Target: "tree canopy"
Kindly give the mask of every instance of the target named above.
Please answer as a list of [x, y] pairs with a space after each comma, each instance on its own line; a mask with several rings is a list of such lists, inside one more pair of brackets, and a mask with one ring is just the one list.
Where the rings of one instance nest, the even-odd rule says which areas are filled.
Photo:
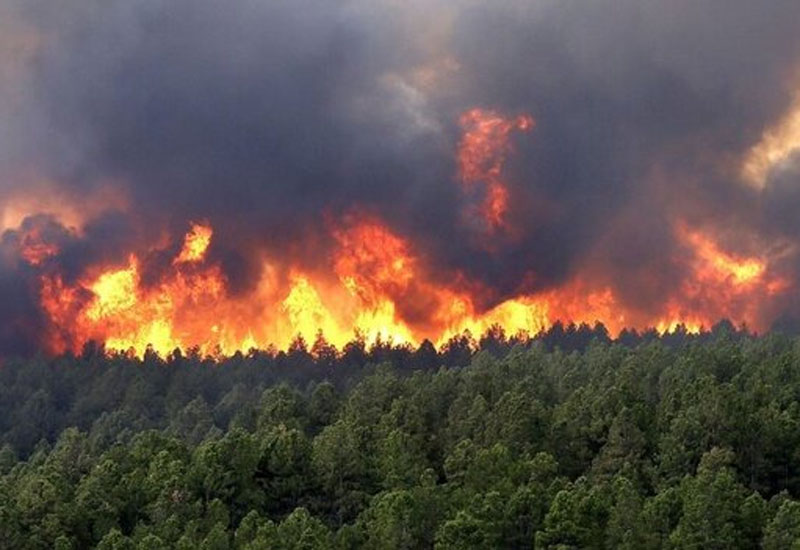
[[611, 341], [602, 327], [562, 327], [533, 339], [509, 338], [496, 330], [477, 340], [460, 335], [441, 349], [354, 342], [340, 352], [320, 340], [310, 350], [296, 345], [289, 352], [255, 351], [226, 358], [203, 357], [191, 350], [163, 358], [149, 352], [140, 360], [128, 354], [109, 354], [90, 344], [80, 356], [7, 360], [0, 373], [0, 548], [200, 549], [484, 549], [488, 548], [593, 549], [800, 548], [800, 340], [782, 334], [755, 336], [726, 325], [702, 334], [627, 334], [625, 340]]

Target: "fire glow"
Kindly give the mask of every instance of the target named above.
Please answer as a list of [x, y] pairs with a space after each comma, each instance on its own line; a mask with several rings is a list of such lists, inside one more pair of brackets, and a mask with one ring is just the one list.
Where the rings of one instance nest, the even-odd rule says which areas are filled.
[[[790, 288], [789, 282], [770, 274], [769, 258], [744, 256], [724, 250], [712, 235], [676, 221], [673, 231], [687, 258], [682, 259], [689, 274], [656, 311], [630, 306], [587, 267], [555, 287], [501, 298], [485, 309], [481, 284], [456, 271], [443, 276], [410, 238], [395, 231], [380, 218], [353, 208], [352, 212], [328, 224], [331, 251], [315, 265], [294, 264], [278, 256], [265, 257], [256, 286], [244, 293], [233, 292], [222, 265], [208, 253], [215, 243], [215, 228], [207, 221], [190, 222], [180, 243], [168, 238], [157, 252], [175, 251], [154, 282], [143, 276], [143, 257], [131, 252], [123, 265], [96, 266], [75, 281], [67, 283], [59, 269], [51, 269], [50, 260], [61, 252], [37, 223], [25, 219], [16, 230], [19, 259], [38, 272], [38, 293], [48, 328], [44, 347], [51, 352], [77, 351], [89, 340], [103, 342], [107, 349], [140, 355], [149, 347], [164, 356], [176, 349], [196, 348], [203, 354], [226, 355], [255, 348], [287, 348], [299, 338], [310, 344], [321, 338], [339, 348], [358, 337], [368, 344], [380, 341], [415, 346], [427, 339], [439, 346], [466, 332], [478, 336], [498, 325], [509, 335], [533, 335], [550, 327], [557, 321], [593, 324], [601, 321], [613, 336], [626, 328], [672, 331], [681, 326], [694, 333], [724, 317], [758, 330], [766, 327], [759, 305]], [[463, 133], [456, 156], [459, 181], [467, 194], [477, 191], [475, 209], [465, 214], [483, 221], [486, 234], [514, 229], [506, 215], [512, 198], [503, 167], [512, 150], [510, 136], [513, 131], [526, 132], [535, 126], [531, 116], [507, 117], [491, 110], [471, 109], [459, 119]], [[80, 226], [62, 229], [79, 236]]]
[[478, 216], [484, 220], [490, 230], [507, 227], [505, 217], [508, 209], [509, 193], [507, 186], [503, 179], [502, 170], [507, 155], [511, 152], [510, 135], [513, 130], [525, 132], [533, 128], [534, 119], [525, 114], [514, 118], [507, 118], [494, 111], [475, 108], [465, 112], [459, 120], [464, 133], [459, 146], [458, 161], [461, 180], [468, 191], [477, 186], [483, 185], [483, 197], [477, 209]]
[[[78, 350], [86, 340], [104, 341], [107, 348], [140, 353], [149, 345], [161, 354], [196, 346], [204, 353], [230, 354], [236, 350], [274, 346], [285, 349], [298, 335], [310, 344], [320, 331], [327, 341], [340, 348], [358, 333], [369, 343], [380, 339], [416, 345], [427, 338], [439, 345], [467, 330], [478, 336], [494, 325], [501, 325], [509, 335], [519, 332], [534, 334], [549, 327], [557, 320], [592, 323], [602, 321], [613, 334], [629, 325], [634, 316], [625, 312], [609, 288], [588, 288], [578, 279], [561, 288], [506, 300], [489, 310], [479, 313], [470, 295], [456, 286], [439, 285], [428, 278], [424, 261], [413, 253], [411, 244], [375, 220], [364, 219], [335, 231], [336, 247], [328, 279], [295, 269], [284, 283], [271, 279], [272, 270], [265, 268], [264, 277], [254, 294], [239, 298], [229, 296], [224, 272], [205, 257], [214, 231], [209, 225], [193, 224], [167, 275], [156, 285], [144, 288], [141, 281], [140, 262], [133, 254], [125, 267], [107, 270], [73, 286], [65, 286], [58, 277], [42, 276], [41, 297], [44, 308], [57, 331], [49, 343], [53, 351]], [[714, 242], [698, 233], [684, 233], [685, 241], [692, 251], [696, 278], [685, 285], [683, 297], [675, 296], [665, 304], [665, 316], [653, 315], [639, 328], [651, 326], [666, 332], [683, 323], [692, 332], [711, 325], [718, 317], [734, 312], [726, 309], [728, 302], [771, 292], [762, 261], [752, 258], [737, 258], [720, 250]], [[427, 304], [428, 318], [415, 322], [405, 319], [398, 304], [415, 301]], [[706, 310], [692, 310], [693, 303], [702, 303]]]

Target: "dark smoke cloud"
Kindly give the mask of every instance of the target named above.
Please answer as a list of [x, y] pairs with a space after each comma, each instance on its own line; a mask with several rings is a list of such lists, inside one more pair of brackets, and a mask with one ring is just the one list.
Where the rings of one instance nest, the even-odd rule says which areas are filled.
[[[464, 62], [472, 102], [531, 112], [538, 121], [533, 138], [520, 143], [515, 181], [560, 206], [559, 211], [543, 228], [531, 217], [526, 240], [497, 258], [497, 270], [535, 268], [547, 284], [556, 282], [617, 224], [618, 215], [637, 214], [615, 234], [609, 251], [615, 276], [627, 281], [634, 266], [665, 277], [653, 287], [653, 299], [663, 295], [670, 281], [680, 281], [673, 266], [665, 265], [671, 257], [671, 225], [664, 222], [677, 211], [704, 218], [729, 215], [731, 210], [752, 218], [753, 196], [736, 190], [736, 183], [718, 174], [718, 160], [739, 156], [759, 137], [765, 125], [785, 112], [791, 97], [787, 78], [798, 67], [800, 39], [794, 21], [800, 11], [797, 3], [777, 2], [766, 7], [748, 2], [649, 2], [613, 1], [588, 3], [552, 2], [534, 7], [497, 8], [493, 4], [465, 11], [457, 26], [456, 57]], [[474, 37], [492, 37], [491, 47]], [[641, 292], [634, 293], [637, 300], [645, 299]], [[513, 262], [518, 255], [528, 261]]]
[[37, 340], [41, 335], [46, 323], [38, 312], [35, 289], [31, 287], [33, 277], [26, 277], [26, 270], [13, 261], [10, 261], [4, 249], [0, 261], [0, 299], [2, 299], [0, 330], [0, 357], [4, 354], [14, 354], [29, 355], [35, 353]]
[[[789, 106], [800, 61], [800, 4], [794, 0], [651, 1], [647, 0], [454, 2], [326, 1], [220, 3], [209, 0], [69, 2], [7, 0], [0, 14], [19, 35], [38, 37], [36, 51], [22, 62], [3, 61], [4, 77], [14, 82], [0, 110], [8, 122], [0, 132], [0, 192], [14, 188], [17, 174], [32, 167], [72, 191], [89, 193], [107, 181], [120, 182], [135, 207], [132, 213], [109, 212], [90, 222], [81, 238], [73, 237], [58, 258], [68, 278], [99, 261], [122, 263], [127, 252], [156, 237], [155, 227], [182, 233], [190, 220], [208, 219], [217, 230], [212, 254], [223, 263], [236, 291], [244, 291], [259, 278], [255, 249], [317, 261], [325, 247], [327, 222], [358, 207], [375, 213], [420, 245], [443, 280], [458, 271], [488, 287], [484, 307], [512, 294], [555, 286], [591, 260], [598, 276], [612, 283], [626, 302], [646, 308], [676, 288], [684, 274], [670, 222], [680, 216], [699, 223], [736, 226], [738, 233], [797, 240], [797, 174], [777, 177], [762, 195], [741, 185], [722, 166], [741, 156]], [[531, 133], [513, 135], [515, 152], [505, 168], [514, 199], [510, 216], [520, 235], [501, 239], [489, 249], [464, 218], [464, 198], [456, 178], [455, 150], [460, 136], [458, 114], [477, 106], [509, 114], [530, 113], [538, 122]], [[18, 263], [5, 258], [0, 266], [0, 352], [38, 330], [36, 308]], [[146, 266], [154, 279], [167, 258], [150, 257]]]

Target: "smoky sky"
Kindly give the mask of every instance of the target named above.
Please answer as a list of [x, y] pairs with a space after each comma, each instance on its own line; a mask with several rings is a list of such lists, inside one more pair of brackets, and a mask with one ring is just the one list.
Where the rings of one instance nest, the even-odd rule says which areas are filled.
[[[622, 299], [645, 308], [676, 288], [683, 273], [670, 219], [715, 226], [736, 247], [777, 238], [797, 240], [798, 171], [782, 170], [760, 192], [742, 185], [729, 168], [790, 108], [800, 67], [800, 4], [795, 0], [696, 0], [496, 1], [245, 1], [177, 0], [75, 1], [0, 0], [10, 45], [2, 42], [0, 185], [4, 193], [27, 184], [20, 174], [34, 173], [75, 194], [89, 194], [110, 180], [124, 189], [134, 208], [95, 215], [80, 238], [66, 245], [57, 260], [68, 275], [77, 278], [85, 266], [101, 261], [124, 261], [124, 251], [156, 236], [153, 227], [181, 234], [191, 220], [209, 220], [217, 231], [212, 252], [225, 265], [234, 291], [247, 289], [259, 277], [253, 249], [298, 256], [308, 263], [325, 254], [328, 222], [358, 209], [373, 214], [413, 242], [434, 275], [445, 280], [457, 272], [487, 288], [481, 304], [485, 308], [509, 296], [554, 287], [591, 261], [595, 275], [615, 285]], [[517, 230], [487, 246], [485, 236], [464, 218], [467, 199], [457, 179], [458, 116], [475, 106], [508, 115], [531, 114], [537, 125], [528, 133], [514, 133], [504, 175], [513, 198], [508, 218]], [[38, 321], [23, 271], [7, 250], [0, 268], [0, 349], [26, 342]]]

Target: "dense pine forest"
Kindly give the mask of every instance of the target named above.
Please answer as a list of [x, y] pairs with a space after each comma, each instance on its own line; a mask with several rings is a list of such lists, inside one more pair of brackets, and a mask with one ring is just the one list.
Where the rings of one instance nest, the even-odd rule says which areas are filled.
[[203, 357], [191, 350], [164, 358], [148, 351], [141, 360], [130, 354], [110, 354], [90, 343], [79, 356], [5, 360], [0, 371], [0, 549], [351, 549], [464, 549], [527, 548], [658, 549], [800, 548], [800, 338], [779, 334], [756, 336], [723, 323], [700, 335], [626, 332], [613, 342], [602, 327], [557, 326], [534, 339], [508, 338], [498, 328], [475, 340], [464, 334], [438, 350], [427, 342], [418, 348], [379, 342], [368, 347], [359, 338], [337, 351], [320, 337], [310, 345], [298, 338], [287, 352], [255, 351], [226, 358]]

